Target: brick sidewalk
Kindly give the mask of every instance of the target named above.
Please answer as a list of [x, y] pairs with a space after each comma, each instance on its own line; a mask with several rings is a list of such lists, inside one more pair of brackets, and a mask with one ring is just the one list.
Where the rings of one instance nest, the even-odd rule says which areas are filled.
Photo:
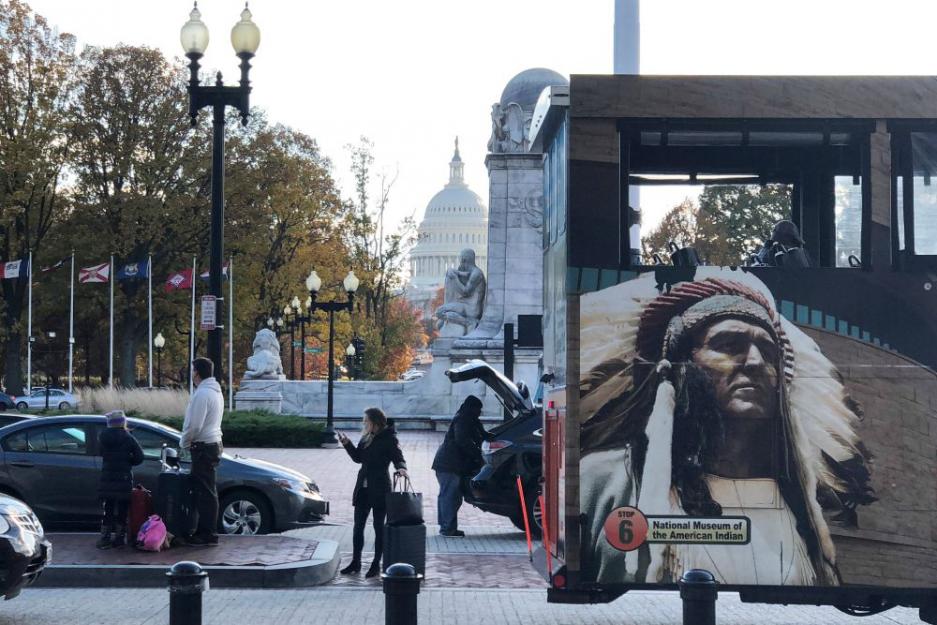
[[[679, 625], [681, 621], [681, 603], [676, 593], [632, 592], [611, 604], [577, 606], [547, 604], [545, 592], [529, 590], [440, 590], [428, 588], [419, 594], [419, 622], [423, 625], [533, 625]], [[308, 590], [210, 590], [204, 596], [204, 625], [228, 623], [292, 625], [312, 625], [320, 623], [340, 623], [344, 625], [379, 625], [384, 622], [384, 597], [379, 589], [322, 587]], [[26, 589], [20, 597], [3, 604], [0, 625], [162, 625], [168, 622], [168, 592], [158, 589]], [[792, 606], [787, 607], [744, 604], [733, 593], [720, 596], [717, 605], [717, 624], [724, 625], [908, 625], [920, 623], [916, 610], [898, 608], [860, 621], [828, 607]]]

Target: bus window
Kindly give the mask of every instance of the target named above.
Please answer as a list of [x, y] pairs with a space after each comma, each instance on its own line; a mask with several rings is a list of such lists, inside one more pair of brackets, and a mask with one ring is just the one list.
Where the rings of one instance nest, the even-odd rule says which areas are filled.
[[912, 132], [911, 139], [913, 178], [913, 219], [914, 253], [918, 255], [937, 255], [937, 187], [932, 179], [937, 173], [937, 133]]

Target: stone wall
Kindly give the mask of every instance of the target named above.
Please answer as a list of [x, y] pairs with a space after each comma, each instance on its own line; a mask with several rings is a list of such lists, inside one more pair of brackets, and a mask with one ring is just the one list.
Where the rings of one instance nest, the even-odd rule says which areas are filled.
[[837, 365], [851, 394], [862, 405], [864, 416], [858, 428], [859, 435], [871, 454], [872, 483], [879, 501], [858, 508], [858, 530], [834, 529], [834, 536], [843, 583], [895, 586], [937, 586], [937, 374], [915, 362], [893, 352], [853, 338], [805, 327], [804, 331], [817, 341], [825, 355]]

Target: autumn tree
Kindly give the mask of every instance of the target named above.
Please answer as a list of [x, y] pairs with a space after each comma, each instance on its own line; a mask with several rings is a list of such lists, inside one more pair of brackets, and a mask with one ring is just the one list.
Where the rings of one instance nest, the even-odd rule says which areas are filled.
[[[60, 179], [69, 155], [70, 139], [67, 109], [74, 88], [75, 42], [71, 35], [61, 34], [20, 0], [0, 0], [0, 261], [26, 260], [30, 253], [40, 254], [53, 222], [63, 203], [59, 193]], [[8, 279], [0, 281], [3, 320], [2, 329], [6, 387], [13, 393], [21, 393], [23, 388], [22, 359], [24, 332], [23, 315], [26, 303], [27, 279]]]

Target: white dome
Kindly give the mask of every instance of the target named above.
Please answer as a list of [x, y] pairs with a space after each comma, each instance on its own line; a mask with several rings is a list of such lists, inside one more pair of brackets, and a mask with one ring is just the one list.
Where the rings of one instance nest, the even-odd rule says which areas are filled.
[[410, 253], [410, 285], [414, 298], [424, 299], [443, 286], [446, 269], [457, 266], [460, 252], [468, 247], [476, 252], [476, 264], [485, 272], [487, 260], [488, 210], [481, 198], [467, 186], [463, 178], [463, 163], [460, 157], [457, 138], [455, 152], [450, 165], [449, 182], [428, 203], [418, 230], [418, 241]]

